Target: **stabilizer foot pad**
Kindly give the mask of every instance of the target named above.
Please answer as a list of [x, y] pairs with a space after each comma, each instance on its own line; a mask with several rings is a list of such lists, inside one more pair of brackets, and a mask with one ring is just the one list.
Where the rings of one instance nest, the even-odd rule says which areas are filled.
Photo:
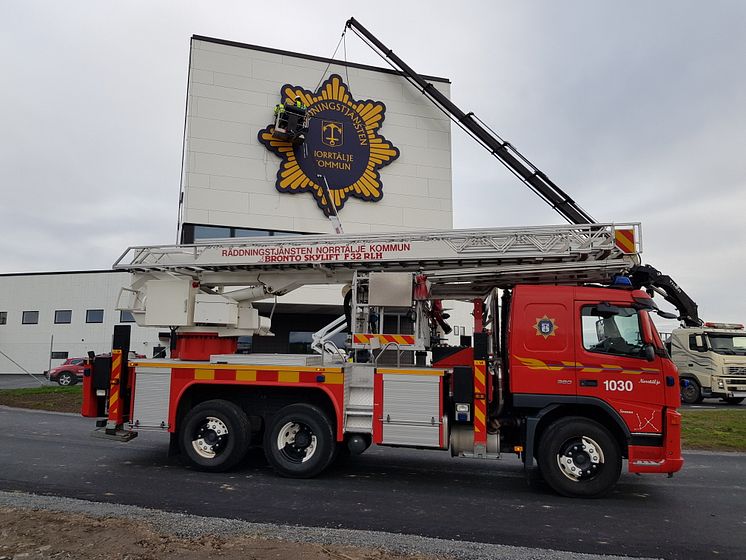
[[119, 429], [117, 430], [107, 432], [106, 428], [97, 428], [91, 432], [91, 436], [95, 438], [112, 440], [114, 441], [127, 442], [137, 437], [138, 433]]

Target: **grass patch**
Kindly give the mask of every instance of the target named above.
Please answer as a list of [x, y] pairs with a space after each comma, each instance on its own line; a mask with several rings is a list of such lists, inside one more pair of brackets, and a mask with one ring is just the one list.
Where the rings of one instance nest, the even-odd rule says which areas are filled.
[[682, 448], [687, 449], [738, 451], [746, 451], [746, 410], [678, 410], [682, 415]]
[[80, 413], [82, 403], [82, 386], [78, 385], [66, 387], [45, 386], [32, 388], [6, 389], [0, 390], [0, 405], [51, 411]]

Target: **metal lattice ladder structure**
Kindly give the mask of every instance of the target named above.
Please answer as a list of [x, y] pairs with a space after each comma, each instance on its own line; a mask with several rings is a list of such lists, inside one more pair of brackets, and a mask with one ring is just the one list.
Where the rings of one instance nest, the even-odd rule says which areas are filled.
[[277, 238], [219, 239], [190, 245], [130, 246], [114, 264], [112, 268], [153, 277], [178, 275], [191, 277], [205, 285], [237, 285], [261, 282], [261, 277], [306, 273], [301, 284], [339, 283], [349, 281], [355, 271], [400, 271], [426, 273], [433, 285], [433, 295], [467, 296], [485, 292], [494, 287], [505, 287], [520, 283], [575, 283], [604, 282], [640, 263], [641, 244], [639, 223], [591, 224], [390, 233], [380, 234], [304, 235]]

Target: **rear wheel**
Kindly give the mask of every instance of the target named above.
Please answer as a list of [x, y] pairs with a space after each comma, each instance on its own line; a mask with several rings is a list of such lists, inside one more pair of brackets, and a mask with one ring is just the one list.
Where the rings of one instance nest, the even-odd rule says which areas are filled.
[[548, 427], [540, 441], [538, 460], [542, 475], [547, 483], [557, 492], [568, 497], [599, 497], [610, 491], [616, 483], [621, 473], [622, 458], [618, 443], [606, 428], [594, 421], [580, 417], [570, 417], [558, 421]]
[[698, 382], [692, 378], [681, 378], [680, 382], [681, 388], [681, 399], [684, 404], [696, 404], [702, 402], [703, 398], [701, 388]]
[[324, 412], [315, 406], [304, 404], [295, 404], [284, 407], [276, 413], [270, 422], [264, 437], [264, 446], [267, 459], [276, 471], [283, 476], [298, 478], [309, 478], [315, 476], [325, 469], [333, 460], [336, 448], [333, 429], [330, 421]]
[[216, 472], [226, 471], [237, 465], [247, 453], [250, 430], [248, 417], [242, 409], [232, 402], [223, 400], [210, 400], [197, 405], [186, 414], [179, 432], [179, 440], [182, 456], [192, 465], [201, 470]]

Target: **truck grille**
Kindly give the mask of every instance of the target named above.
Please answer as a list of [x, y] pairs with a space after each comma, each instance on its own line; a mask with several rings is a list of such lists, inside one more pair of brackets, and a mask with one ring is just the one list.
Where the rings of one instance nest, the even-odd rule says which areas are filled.
[[746, 366], [730, 366], [729, 368], [728, 366], [728, 371], [729, 375], [742, 375], [746, 376]]

